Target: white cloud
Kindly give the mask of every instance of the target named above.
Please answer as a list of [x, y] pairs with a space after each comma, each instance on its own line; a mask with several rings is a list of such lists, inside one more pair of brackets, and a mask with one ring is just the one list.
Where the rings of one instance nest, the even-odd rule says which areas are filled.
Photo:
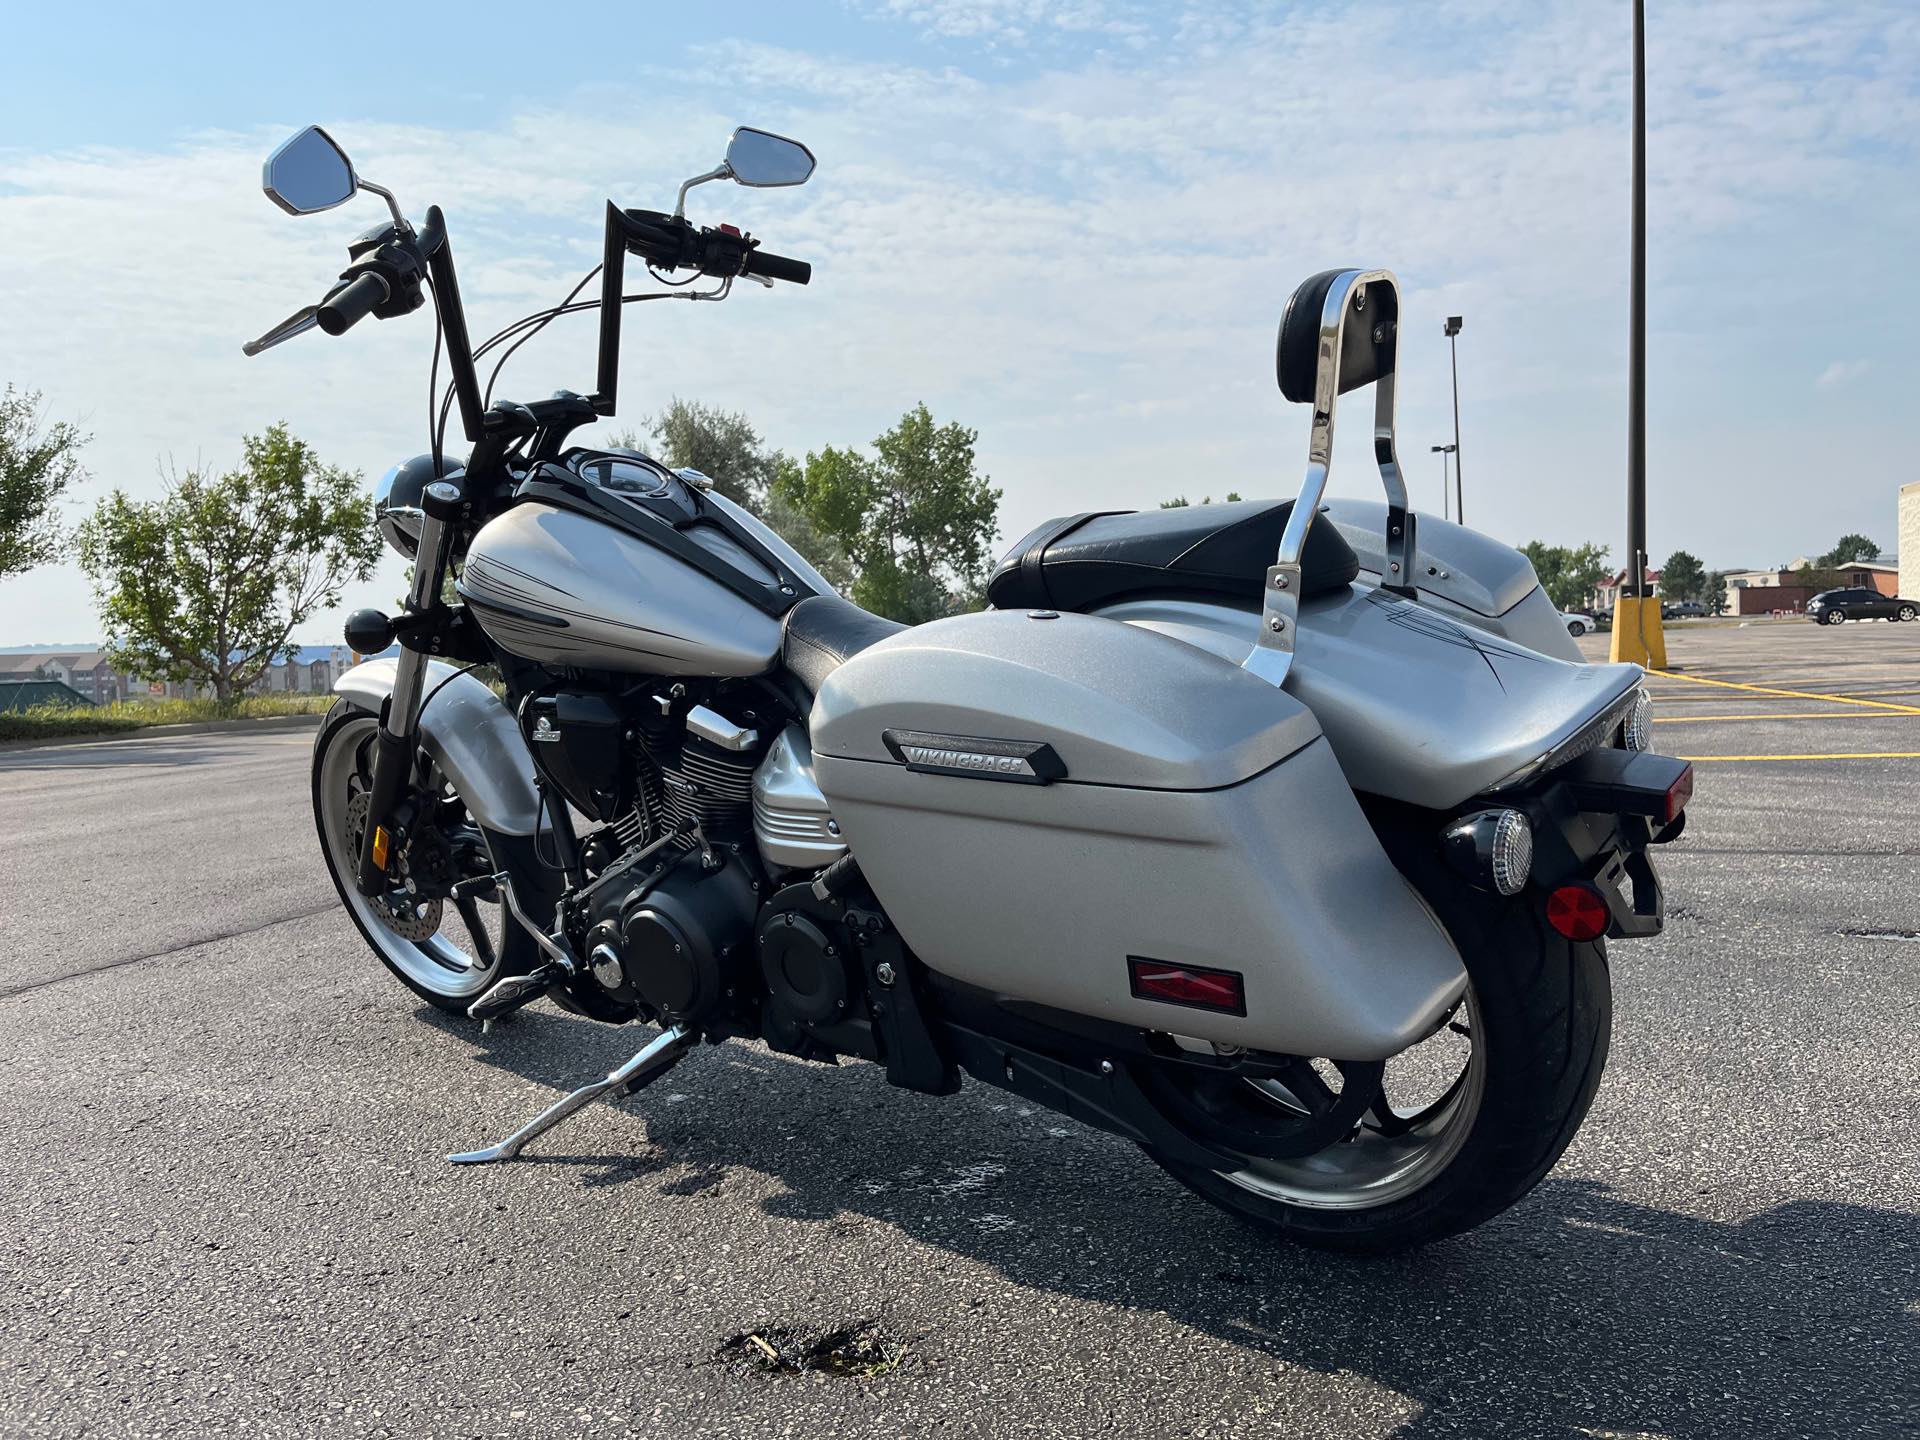
[[1869, 361], [1862, 359], [1834, 360], [1823, 370], [1814, 383], [1816, 389], [1825, 390], [1843, 388], [1865, 377], [1872, 367]]
[[[1176, 492], [1291, 493], [1304, 455], [1304, 418], [1281, 405], [1272, 382], [1273, 326], [1294, 283], [1331, 263], [1389, 264], [1405, 287], [1401, 433], [1416, 498], [1436, 498], [1419, 457], [1452, 427], [1441, 316], [1460, 312], [1465, 480], [1475, 519], [1506, 539], [1614, 539], [1624, 410], [1625, 36], [1617, 14], [1570, 3], [1514, 21], [1467, 0], [1445, 7], [1446, 53], [1409, 44], [1396, 6], [1285, 13], [1196, 10], [1162, 22], [1151, 58], [1102, 49], [1015, 72], [971, 65], [966, 51], [1042, 23], [1037, 5], [899, 0], [899, 18], [949, 37], [934, 63], [862, 61], [733, 41], [704, 48], [689, 66], [523, 109], [495, 130], [457, 131], [330, 118], [364, 170], [417, 210], [444, 205], [478, 332], [558, 297], [597, 256], [604, 199], [662, 207], [739, 119], [804, 136], [822, 160], [804, 191], [696, 190], [694, 213], [749, 225], [776, 251], [816, 262], [810, 289], [751, 290], [724, 306], [646, 306], [628, 319], [622, 426], [678, 394], [746, 410], [773, 441], [797, 450], [870, 438], [916, 400], [977, 427], [1011, 537], [1054, 512], [1149, 504]], [[1771, 432], [1823, 352], [1853, 343], [1822, 243], [1891, 272], [1917, 217], [1910, 134], [1920, 133], [1920, 26], [1903, 14], [1773, 0], [1663, 12], [1652, 41], [1653, 544], [1772, 552], [1798, 543], [1773, 533], [1795, 484], [1793, 436]], [[374, 473], [423, 447], [428, 326], [423, 315], [242, 360], [238, 344], [320, 292], [375, 204], [294, 221], [257, 194], [258, 161], [278, 134], [248, 128], [139, 149], [0, 155], [0, 376], [46, 390], [51, 408], [92, 428], [96, 483], [151, 492], [157, 454], [230, 456], [241, 433], [282, 417], [330, 458]], [[0, 639], [84, 639], [94, 630], [78, 578], [54, 570], [0, 586]], [[591, 320], [560, 321], [516, 357], [502, 393], [528, 395], [591, 384]], [[1862, 433], [1845, 501], [1870, 529], [1881, 476], [1904, 462], [1895, 436]], [[1662, 480], [1746, 448], [1744, 510], [1728, 520], [1723, 498]], [[1334, 486], [1361, 494], [1375, 486], [1363, 427], [1347, 423]], [[1132, 23], [1133, 10], [1048, 10], [1051, 26]], [[1912, 328], [1914, 302], [1890, 291], [1877, 300], [1887, 334]], [[394, 574], [349, 603], [391, 599]]]

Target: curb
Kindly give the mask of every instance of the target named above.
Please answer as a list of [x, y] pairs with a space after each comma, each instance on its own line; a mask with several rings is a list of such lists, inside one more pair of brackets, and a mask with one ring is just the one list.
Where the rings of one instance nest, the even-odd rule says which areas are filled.
[[140, 739], [171, 738], [220, 733], [260, 733], [317, 726], [327, 717], [325, 712], [307, 714], [148, 726], [105, 734], [48, 736], [0, 742], [0, 754], [16, 751], [61, 746], [87, 745]]

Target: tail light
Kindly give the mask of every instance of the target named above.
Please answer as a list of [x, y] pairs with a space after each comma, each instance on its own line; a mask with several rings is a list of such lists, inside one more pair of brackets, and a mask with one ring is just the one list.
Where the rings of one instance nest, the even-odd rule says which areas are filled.
[[1690, 763], [1671, 757], [1606, 747], [1587, 753], [1556, 771], [1554, 776], [1567, 787], [1577, 808], [1587, 812], [1641, 815], [1661, 824], [1671, 823], [1684, 809], [1693, 791], [1693, 775]]
[[1665, 797], [1665, 820], [1670, 823], [1679, 818], [1692, 796], [1694, 783], [1694, 774], [1691, 763], [1686, 763], [1683, 771], [1668, 787]]

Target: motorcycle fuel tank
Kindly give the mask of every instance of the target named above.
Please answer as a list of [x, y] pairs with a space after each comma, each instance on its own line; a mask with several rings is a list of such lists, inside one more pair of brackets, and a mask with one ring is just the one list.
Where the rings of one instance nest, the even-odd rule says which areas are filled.
[[[759, 674], [770, 667], [780, 644], [780, 622], [730, 589], [642, 539], [588, 516], [540, 502], [518, 504], [484, 525], [471, 542], [457, 588], [488, 635], [509, 652], [537, 662], [634, 673], [723, 677]], [[755, 563], [736, 545], [727, 558], [737, 566]]]

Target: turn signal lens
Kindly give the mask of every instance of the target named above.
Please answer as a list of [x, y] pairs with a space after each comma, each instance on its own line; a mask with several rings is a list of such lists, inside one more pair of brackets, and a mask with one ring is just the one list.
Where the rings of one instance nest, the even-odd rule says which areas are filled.
[[1526, 886], [1531, 873], [1533, 846], [1531, 827], [1525, 815], [1518, 810], [1508, 810], [1501, 813], [1494, 829], [1490, 868], [1496, 890], [1503, 896], [1515, 896]]
[[1636, 691], [1635, 697], [1628, 709], [1623, 728], [1624, 749], [1636, 752], [1644, 752], [1650, 749], [1652, 744], [1652, 697], [1642, 688]]
[[1243, 977], [1237, 972], [1203, 967], [1183, 966], [1131, 955], [1128, 959], [1131, 993], [1137, 998], [1195, 1007], [1239, 1015], [1246, 1015]]
[[1567, 939], [1579, 942], [1593, 941], [1604, 935], [1610, 926], [1611, 916], [1604, 899], [1593, 886], [1586, 884], [1569, 884], [1556, 888], [1547, 898], [1546, 917], [1555, 930]]
[[385, 827], [376, 825], [371, 846], [373, 864], [382, 872], [386, 871], [389, 854], [390, 842], [389, 834]]

